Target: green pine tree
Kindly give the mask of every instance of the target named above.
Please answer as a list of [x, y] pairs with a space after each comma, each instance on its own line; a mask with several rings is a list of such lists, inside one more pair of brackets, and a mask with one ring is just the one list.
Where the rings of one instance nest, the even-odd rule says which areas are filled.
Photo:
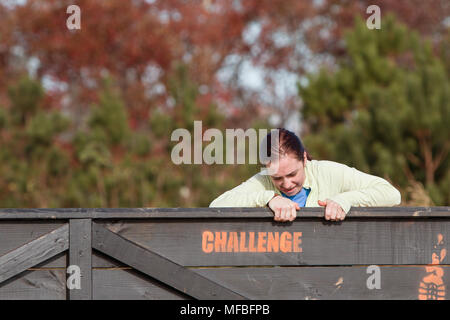
[[318, 158], [334, 160], [389, 179], [396, 185], [402, 188], [404, 199], [418, 205], [424, 204], [413, 201], [414, 196], [406, 192], [408, 186], [423, 186], [434, 205], [450, 205], [450, 162], [448, 157], [450, 149], [450, 86], [448, 69], [438, 55], [434, 54], [430, 44], [420, 39], [418, 35], [397, 22], [393, 16], [386, 16], [381, 30], [369, 30], [362, 19], [358, 18], [353, 29], [346, 36], [346, 55], [339, 63], [336, 72], [323, 70], [318, 74], [309, 75], [307, 85], [299, 85], [299, 93], [304, 102], [303, 113], [306, 128], [305, 143], [312, 155]]

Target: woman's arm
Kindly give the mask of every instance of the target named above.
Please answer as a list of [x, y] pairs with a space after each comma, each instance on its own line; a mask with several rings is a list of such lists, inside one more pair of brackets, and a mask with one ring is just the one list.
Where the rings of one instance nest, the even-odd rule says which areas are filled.
[[364, 173], [354, 168], [351, 168], [343, 164], [333, 163], [330, 167], [330, 179], [329, 183], [338, 185], [338, 193], [328, 198], [338, 203], [347, 214], [352, 206], [356, 207], [361, 206], [365, 207], [372, 206], [391, 206], [401, 204], [401, 193], [387, 181], [382, 178]]
[[210, 203], [209, 207], [263, 207], [275, 196], [275, 191], [269, 187], [265, 177], [259, 174], [257, 174], [252, 177], [238, 186], [224, 193]]

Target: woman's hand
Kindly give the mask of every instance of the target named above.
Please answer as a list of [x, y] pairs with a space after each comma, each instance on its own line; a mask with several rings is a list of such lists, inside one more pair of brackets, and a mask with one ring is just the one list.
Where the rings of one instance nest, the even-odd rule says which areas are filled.
[[337, 221], [346, 219], [345, 218], [346, 214], [342, 208], [337, 202], [327, 199], [324, 201], [318, 200], [318, 204], [325, 207], [325, 219], [328, 220]]
[[283, 197], [279, 195], [275, 195], [268, 203], [269, 208], [274, 212], [274, 220], [283, 222], [288, 221], [294, 221], [297, 215], [296, 210], [300, 210], [299, 205], [295, 202], [287, 198]]

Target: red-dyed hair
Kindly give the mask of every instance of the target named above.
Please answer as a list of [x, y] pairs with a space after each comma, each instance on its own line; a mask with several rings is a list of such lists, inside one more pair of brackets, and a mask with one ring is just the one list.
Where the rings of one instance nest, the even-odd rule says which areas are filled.
[[267, 144], [266, 155], [269, 157], [271, 157], [272, 152], [277, 152], [281, 155], [290, 154], [295, 156], [299, 161], [303, 162], [304, 160], [303, 154], [306, 153], [307, 160], [312, 160], [311, 156], [309, 155], [299, 137], [294, 133], [284, 128], [277, 128], [279, 135], [279, 145], [278, 150], [272, 150], [272, 146], [271, 144], [272, 140], [271, 131], [266, 137]]

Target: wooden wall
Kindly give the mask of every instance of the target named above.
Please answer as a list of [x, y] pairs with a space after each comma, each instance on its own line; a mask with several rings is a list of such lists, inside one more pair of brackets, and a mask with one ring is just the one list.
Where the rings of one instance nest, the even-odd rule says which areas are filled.
[[[280, 223], [273, 221], [271, 212], [266, 208], [192, 209], [0, 209], [0, 299], [267, 299], [450, 299], [450, 266], [447, 254], [450, 237], [450, 207], [420, 208], [397, 207], [393, 208], [352, 208], [344, 222], [326, 222], [320, 209], [303, 209], [293, 223]], [[81, 289], [68, 289], [66, 283], [69, 276], [66, 272], [68, 265], [79, 265], [82, 273]], [[373, 274], [371, 265], [379, 266], [380, 288], [370, 289], [367, 284]]]

